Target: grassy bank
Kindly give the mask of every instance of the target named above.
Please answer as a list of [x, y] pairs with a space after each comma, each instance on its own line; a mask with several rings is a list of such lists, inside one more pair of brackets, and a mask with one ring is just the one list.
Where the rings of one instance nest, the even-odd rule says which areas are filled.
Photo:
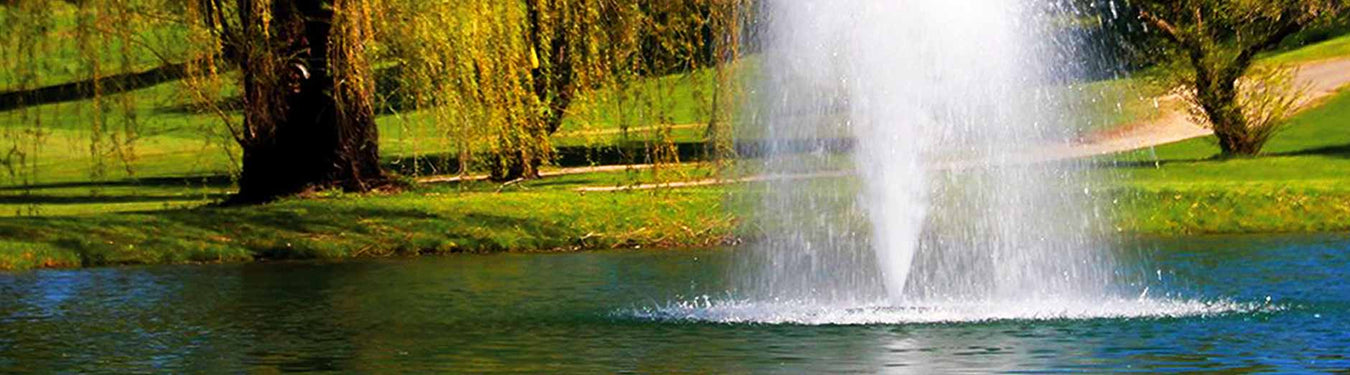
[[1350, 152], [1350, 91], [1343, 91], [1320, 106], [1298, 115], [1288, 127], [1268, 144], [1264, 156], [1253, 158], [1221, 159], [1216, 157], [1218, 149], [1212, 136], [1116, 155], [1102, 161], [1119, 180], [1114, 195], [1118, 199], [1119, 228], [1126, 232], [1170, 234], [1350, 231]]
[[[124, 213], [96, 213], [0, 218], [0, 269], [283, 259], [335, 259], [355, 257], [514, 251], [578, 250], [623, 247], [674, 247], [714, 245], [736, 239], [738, 220], [726, 206], [735, 186], [610, 193], [579, 194], [571, 189], [582, 186], [631, 184], [651, 179], [647, 172], [613, 172], [555, 177], [506, 187], [483, 183], [424, 185], [405, 192], [374, 195], [328, 194], [245, 208], [187, 207]], [[1249, 159], [1218, 160], [1213, 140], [1202, 138], [1102, 159], [1103, 170], [1120, 178], [1103, 193], [1112, 198], [1117, 230], [1128, 233], [1159, 234], [1350, 231], [1350, 145], [1350, 94], [1343, 94], [1298, 117], [1293, 125], [1270, 145], [1270, 155]], [[672, 172], [696, 179], [703, 170], [683, 169]], [[155, 198], [153, 189], [126, 187]]]
[[20, 217], [0, 219], [0, 269], [259, 260], [264, 259], [331, 259], [367, 256], [596, 249], [623, 247], [673, 247], [710, 246], [729, 240], [736, 221], [722, 207], [723, 190], [716, 188], [683, 189], [654, 192], [583, 194], [570, 191], [573, 186], [626, 183], [623, 173], [566, 176], [507, 188], [498, 193], [498, 184], [433, 185], [395, 194], [361, 196], [341, 194], [287, 200], [258, 207], [228, 208], [205, 207], [130, 213], [112, 213], [83, 216]]
[[[165, 198], [181, 192], [180, 180], [146, 181], [141, 186], [103, 186], [108, 195], [97, 197], [46, 197], [49, 205], [88, 208], [113, 204], [152, 205], [153, 210], [134, 212], [74, 212], [69, 215], [0, 218], [0, 269], [283, 259], [334, 259], [369, 256], [650, 247], [706, 246], [732, 241], [744, 230], [728, 205], [738, 186], [581, 194], [571, 189], [582, 186], [633, 184], [652, 180], [651, 173], [632, 171], [561, 176], [504, 187], [488, 183], [432, 184], [397, 193], [372, 195], [333, 194], [287, 200], [259, 207], [231, 208], [206, 207]], [[1101, 195], [1111, 199], [1119, 232], [1153, 235], [1350, 231], [1350, 149], [1350, 91], [1298, 116], [1268, 147], [1265, 157], [1219, 160], [1213, 138], [1202, 138], [1101, 158], [1101, 173], [1117, 177]], [[707, 170], [684, 166], [664, 173], [679, 180], [706, 177]], [[210, 182], [220, 187], [195, 192], [206, 201], [228, 189], [229, 180]], [[89, 189], [78, 182], [49, 189]], [[117, 189], [128, 189], [129, 196], [116, 196]]]

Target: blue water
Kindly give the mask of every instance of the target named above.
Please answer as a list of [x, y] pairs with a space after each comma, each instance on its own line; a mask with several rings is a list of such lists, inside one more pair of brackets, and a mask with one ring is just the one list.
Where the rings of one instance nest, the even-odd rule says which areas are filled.
[[[711, 250], [476, 256], [343, 262], [141, 267], [39, 271], [0, 275], [0, 372], [102, 371], [406, 371], [577, 373], [646, 372], [908, 372], [1181, 371], [1260, 370], [1286, 372], [1346, 370], [1350, 362], [1350, 236], [1210, 237], [1133, 241], [1121, 254], [1126, 272], [1142, 273], [1149, 283], [1148, 303], [1127, 304], [1072, 318], [1081, 306], [1065, 307], [1063, 316], [952, 315], [953, 319], [928, 319], [924, 309], [843, 312], [842, 317], [872, 316], [874, 321], [830, 321], [829, 311], [797, 316], [790, 305], [752, 305], [740, 321], [715, 313], [735, 297], [730, 282], [734, 250]], [[775, 311], [805, 319], [772, 320]]]

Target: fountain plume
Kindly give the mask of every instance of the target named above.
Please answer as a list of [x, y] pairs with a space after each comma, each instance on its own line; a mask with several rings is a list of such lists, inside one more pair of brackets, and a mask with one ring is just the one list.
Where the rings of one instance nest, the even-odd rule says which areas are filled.
[[[852, 178], [771, 181], [763, 184], [755, 222], [765, 235], [742, 255], [740, 292], [750, 299], [851, 306], [880, 304], [898, 306], [1061, 299], [1080, 300], [1107, 297], [1111, 292], [1113, 263], [1101, 240], [1101, 218], [1089, 193], [1087, 171], [1078, 162], [1018, 163], [1019, 153], [1069, 141], [1072, 113], [1061, 106], [1055, 85], [1070, 73], [1046, 57], [1073, 55], [1048, 26], [1049, 10], [1040, 2], [1013, 0], [928, 0], [870, 1], [770, 0], [765, 9], [763, 68], [757, 132], [769, 141], [762, 171], [768, 174], [802, 174], [850, 168]], [[855, 145], [848, 153], [829, 152], [828, 139], [853, 138]], [[817, 144], [815, 152], [801, 153], [801, 144]]]

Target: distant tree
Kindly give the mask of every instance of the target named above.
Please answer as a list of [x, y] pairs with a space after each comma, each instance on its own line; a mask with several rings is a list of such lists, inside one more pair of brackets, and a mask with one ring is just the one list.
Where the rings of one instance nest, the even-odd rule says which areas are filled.
[[1186, 62], [1181, 81], [1198, 117], [1208, 123], [1218, 140], [1223, 156], [1241, 156], [1256, 155], [1292, 111], [1294, 101], [1290, 90], [1279, 89], [1292, 87], [1292, 78], [1286, 73], [1267, 71], [1244, 79], [1259, 53], [1275, 48], [1285, 39], [1343, 9], [1343, 0], [1137, 0], [1133, 5], [1138, 7], [1140, 18], [1156, 29], [1168, 42], [1168, 46]]
[[1106, 0], [1063, 0], [1054, 10], [1073, 20], [1071, 32], [1076, 36], [1079, 52], [1074, 58], [1082, 59], [1086, 69], [1085, 76], [1097, 78], [1114, 76], [1139, 70], [1159, 63], [1159, 56], [1156, 52], [1158, 44], [1162, 41], [1160, 36], [1151, 31], [1151, 27], [1138, 17], [1139, 8], [1128, 1]]

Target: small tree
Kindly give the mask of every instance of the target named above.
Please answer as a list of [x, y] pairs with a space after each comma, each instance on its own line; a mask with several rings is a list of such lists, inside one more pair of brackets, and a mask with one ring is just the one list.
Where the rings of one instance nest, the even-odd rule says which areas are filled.
[[1285, 39], [1342, 8], [1340, 0], [1144, 0], [1137, 3], [1143, 20], [1157, 29], [1184, 58], [1187, 66], [1183, 71], [1181, 81], [1185, 96], [1193, 106], [1195, 115], [1214, 130], [1223, 156], [1255, 156], [1292, 111], [1298, 99], [1289, 71], [1267, 70], [1244, 79], [1258, 54], [1273, 49]]

